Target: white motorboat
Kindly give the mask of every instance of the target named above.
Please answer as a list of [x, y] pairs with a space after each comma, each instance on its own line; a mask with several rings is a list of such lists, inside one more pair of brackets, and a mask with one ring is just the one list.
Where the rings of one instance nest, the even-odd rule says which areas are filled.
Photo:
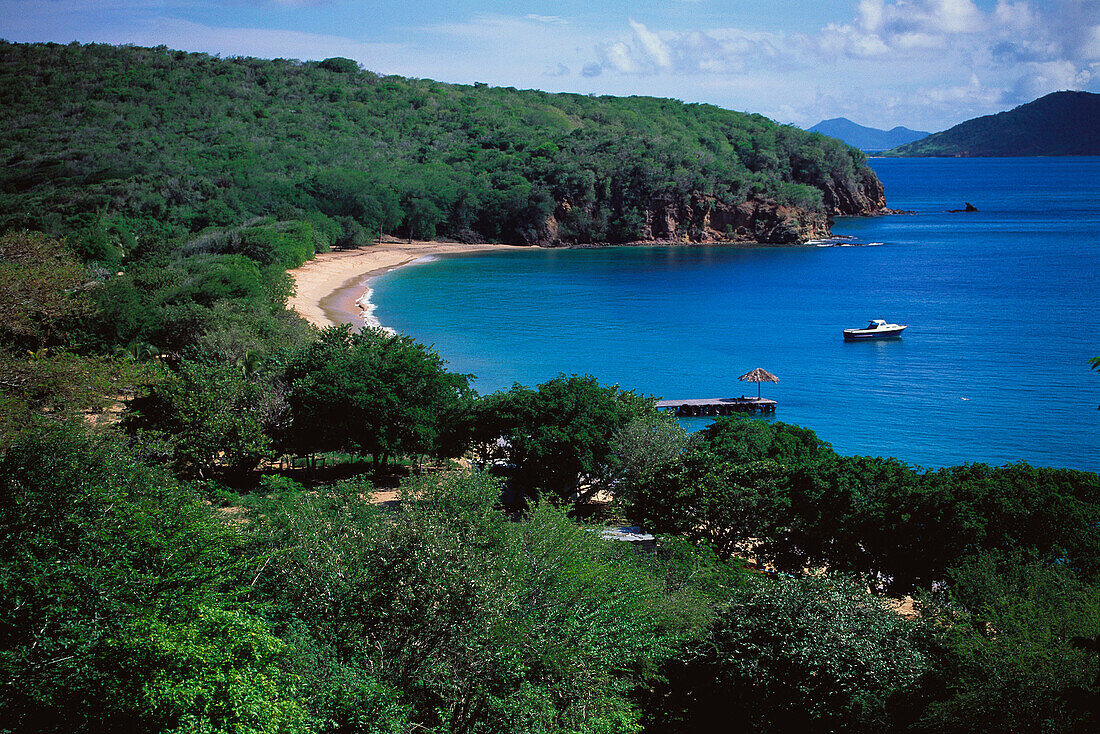
[[870, 321], [866, 327], [843, 329], [844, 339], [849, 341], [898, 337], [907, 327], [907, 325], [890, 324], [881, 319], [876, 319]]

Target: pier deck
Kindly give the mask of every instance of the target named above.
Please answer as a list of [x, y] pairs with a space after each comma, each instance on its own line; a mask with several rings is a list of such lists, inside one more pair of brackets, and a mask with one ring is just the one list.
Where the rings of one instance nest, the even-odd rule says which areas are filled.
[[736, 398], [727, 398], [664, 400], [656, 402], [657, 409], [674, 411], [678, 417], [720, 416], [736, 413], [774, 413], [778, 402], [770, 399], [744, 397]]

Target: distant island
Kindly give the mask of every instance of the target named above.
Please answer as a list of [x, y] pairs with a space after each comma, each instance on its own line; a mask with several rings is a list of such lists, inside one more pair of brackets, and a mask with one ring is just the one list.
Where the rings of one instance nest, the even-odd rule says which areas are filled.
[[809, 129], [810, 132], [815, 132], [838, 139], [865, 152], [872, 153], [890, 149], [927, 137], [931, 133], [897, 126], [889, 130], [879, 129], [860, 125], [844, 117], [839, 117], [820, 122]]
[[944, 131], [888, 151], [883, 155], [918, 157], [1005, 157], [1028, 156], [1083, 156], [1100, 155], [1100, 94], [1077, 91], [1062, 91], [1053, 93], [1008, 111], [969, 120]]
[[[27, 227], [69, 237], [84, 258], [101, 262], [152, 238], [184, 241], [210, 229], [238, 227], [260, 217], [273, 217], [338, 248], [366, 244], [385, 234], [411, 239], [566, 246], [593, 243], [734, 241], [792, 244], [829, 235], [830, 216], [881, 212], [885, 207], [884, 189], [861, 152], [842, 143], [755, 115], [667, 99], [553, 94], [477, 84], [466, 86], [375, 74], [344, 58], [310, 61], [226, 58], [153, 47], [0, 43], [0, 147], [6, 158], [0, 173], [0, 230]], [[195, 248], [231, 253], [248, 251], [247, 236], [207, 236]]]

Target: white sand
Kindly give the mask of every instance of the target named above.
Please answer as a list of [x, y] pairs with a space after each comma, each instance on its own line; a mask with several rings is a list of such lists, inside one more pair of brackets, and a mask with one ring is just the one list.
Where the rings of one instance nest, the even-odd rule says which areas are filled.
[[529, 247], [506, 245], [447, 243], [414, 241], [410, 243], [384, 243], [372, 245], [361, 249], [320, 254], [299, 268], [289, 271], [295, 281], [296, 293], [287, 304], [317, 328], [344, 323], [363, 324], [363, 310], [372, 308], [369, 304], [358, 305], [357, 300], [368, 290], [367, 279], [428, 256], [457, 253], [530, 249]]

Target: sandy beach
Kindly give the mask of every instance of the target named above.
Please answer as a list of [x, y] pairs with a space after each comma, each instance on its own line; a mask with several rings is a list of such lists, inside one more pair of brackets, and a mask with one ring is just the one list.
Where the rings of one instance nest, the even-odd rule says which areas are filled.
[[370, 279], [428, 256], [449, 254], [530, 249], [524, 246], [413, 241], [413, 242], [384, 242], [356, 250], [322, 253], [299, 268], [289, 271], [295, 281], [296, 293], [287, 304], [310, 322], [319, 328], [346, 323], [361, 326], [372, 307], [368, 302], [361, 306], [359, 302], [368, 289]]

